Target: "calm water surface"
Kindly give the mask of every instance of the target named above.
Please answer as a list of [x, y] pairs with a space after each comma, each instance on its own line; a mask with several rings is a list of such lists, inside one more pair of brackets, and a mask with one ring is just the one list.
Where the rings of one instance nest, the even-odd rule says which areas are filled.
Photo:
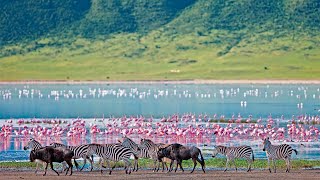
[[[164, 116], [175, 114], [193, 113], [197, 115], [206, 113], [211, 119], [215, 114], [218, 119], [222, 116], [227, 119], [240, 116], [246, 118], [250, 115], [255, 119], [261, 118], [266, 119], [269, 115], [284, 122], [294, 117], [302, 115], [313, 116], [318, 116], [320, 112], [320, 85], [290, 84], [283, 85], [275, 84], [193, 84], [69, 84], [1, 84], [0, 89], [0, 122], [8, 119], [31, 118], [63, 118], [70, 122], [72, 118], [98, 118], [114, 116], [119, 117], [124, 115], [131, 116], [142, 115], [148, 117], [160, 118]], [[217, 142], [228, 145], [236, 145], [249, 144], [253, 147], [256, 157], [265, 159], [265, 153], [261, 151], [261, 140], [245, 139], [236, 139], [221, 141], [214, 137], [175, 139], [171, 137], [153, 137], [153, 140], [166, 143], [179, 142], [191, 145], [196, 145], [209, 152]], [[13, 136], [0, 142], [0, 161], [7, 160], [28, 160], [28, 152], [21, 149], [29, 139]], [[292, 146], [300, 152], [292, 157], [306, 159], [320, 159], [320, 148], [319, 141], [307, 143], [296, 143], [292, 142]], [[82, 138], [81, 143], [88, 143], [92, 142], [107, 143], [115, 142], [121, 136], [108, 137], [102, 136], [93, 137], [89, 136]], [[62, 142], [72, 144], [72, 139], [62, 138]], [[48, 139], [43, 144], [49, 144], [52, 139]], [[135, 140], [139, 142], [139, 136]]]

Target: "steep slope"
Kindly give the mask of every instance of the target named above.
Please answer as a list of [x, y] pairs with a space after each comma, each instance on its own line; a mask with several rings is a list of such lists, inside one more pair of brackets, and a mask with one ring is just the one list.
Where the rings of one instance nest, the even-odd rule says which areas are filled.
[[5, 79], [91, 79], [152, 79], [189, 79], [201, 77], [206, 79], [241, 78], [247, 79], [256, 78], [260, 79], [271, 78], [318, 79], [320, 75], [319, 65], [320, 61], [320, 0], [314, 0], [166, 0], [67, 0], [63, 2], [50, 0], [32, 0], [20, 1], [2, 0], [0, 4], [0, 10], [5, 13], [0, 13], [0, 78]]
[[21, 1], [13, 0], [2, 0], [0, 3], [0, 45], [23, 40], [34, 39], [38, 38], [54, 30], [58, 29], [59, 32], [69, 26], [74, 22], [83, 18], [83, 17], [90, 7], [90, 0], [81, 0], [76, 1], [70, 0], [63, 1], [49, 0], [25, 0]]

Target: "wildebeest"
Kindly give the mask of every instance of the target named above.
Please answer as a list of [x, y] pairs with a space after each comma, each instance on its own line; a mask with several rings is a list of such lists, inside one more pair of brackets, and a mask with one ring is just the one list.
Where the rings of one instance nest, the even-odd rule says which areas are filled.
[[[191, 172], [192, 174], [197, 164], [196, 160], [197, 161], [201, 164], [203, 172], [205, 173], [205, 163], [200, 149], [194, 146], [190, 147], [184, 146], [180, 144], [176, 143], [174, 144], [172, 144], [167, 147], [164, 148], [160, 148], [158, 152], [158, 157], [159, 161], [164, 157], [166, 157], [172, 160], [170, 166], [170, 170], [168, 171], [172, 171], [172, 165], [174, 160], [178, 161], [177, 162], [176, 168], [175, 171], [176, 172], [179, 165], [182, 171], [184, 171], [184, 170], [182, 166], [182, 160], [187, 160], [191, 158], [193, 160], [194, 164], [194, 166]], [[201, 159], [199, 159], [198, 155], [200, 155]]]
[[32, 150], [30, 153], [30, 161], [33, 162], [37, 159], [41, 160], [45, 162], [46, 162], [45, 173], [42, 175], [45, 176], [46, 174], [48, 165], [50, 162], [51, 169], [59, 175], [59, 173], [55, 170], [53, 168], [53, 162], [57, 162], [61, 163], [65, 160], [68, 165], [69, 166], [66, 172], [66, 176], [67, 175], [70, 168], [71, 168], [71, 172], [70, 175], [72, 175], [72, 170], [73, 166], [71, 161], [74, 154], [71, 150], [64, 148], [61, 147], [55, 148], [48, 146], [49, 147], [44, 147], [37, 150]]

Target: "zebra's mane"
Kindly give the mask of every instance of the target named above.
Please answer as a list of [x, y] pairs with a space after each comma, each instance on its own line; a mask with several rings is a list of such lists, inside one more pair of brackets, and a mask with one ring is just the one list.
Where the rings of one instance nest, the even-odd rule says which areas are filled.
[[144, 145], [149, 144], [153, 146], [156, 146], [156, 144], [152, 141], [149, 139], [141, 139], [141, 145]]
[[227, 153], [227, 149], [228, 147], [220, 145], [218, 146], [216, 146], [217, 151], [220, 153], [225, 155]]
[[127, 137], [124, 137], [123, 140], [122, 144], [123, 143], [126, 141], [132, 142], [134, 145], [139, 145], [136, 143], [131, 139]]

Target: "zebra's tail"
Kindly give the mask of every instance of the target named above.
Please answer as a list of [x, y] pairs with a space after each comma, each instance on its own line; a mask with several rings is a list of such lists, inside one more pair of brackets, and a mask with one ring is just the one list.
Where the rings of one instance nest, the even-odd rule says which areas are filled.
[[295, 149], [292, 150], [295, 151], [296, 155], [298, 155], [298, 151]]
[[94, 163], [94, 157], [95, 156], [91, 155], [92, 163]]
[[254, 161], [254, 154], [252, 149], [251, 148], [252, 157], [252, 161]]

